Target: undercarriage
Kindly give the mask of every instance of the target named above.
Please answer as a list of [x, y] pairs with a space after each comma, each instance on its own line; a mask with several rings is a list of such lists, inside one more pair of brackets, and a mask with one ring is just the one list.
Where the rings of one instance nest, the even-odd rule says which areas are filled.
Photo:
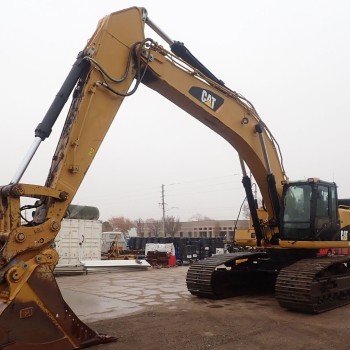
[[189, 268], [186, 279], [187, 287], [191, 294], [200, 297], [215, 299], [226, 298], [244, 294], [249, 290], [256, 292], [268, 289], [275, 290], [275, 296], [281, 306], [287, 309], [307, 313], [320, 313], [350, 303], [350, 256], [311, 257], [307, 258], [300, 256], [294, 256], [288, 252], [281, 251], [278, 255], [268, 251], [250, 251], [219, 255], [196, 262]]

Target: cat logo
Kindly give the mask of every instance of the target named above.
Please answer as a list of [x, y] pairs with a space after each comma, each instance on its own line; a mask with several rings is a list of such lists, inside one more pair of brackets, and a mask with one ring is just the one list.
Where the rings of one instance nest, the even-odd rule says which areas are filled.
[[192, 87], [189, 91], [189, 93], [212, 110], [217, 111], [220, 106], [224, 103], [224, 99], [212, 92], [208, 90], [200, 88], [201, 87]]
[[346, 230], [341, 230], [341, 240], [343, 241], [347, 241], [348, 239], [348, 231]]

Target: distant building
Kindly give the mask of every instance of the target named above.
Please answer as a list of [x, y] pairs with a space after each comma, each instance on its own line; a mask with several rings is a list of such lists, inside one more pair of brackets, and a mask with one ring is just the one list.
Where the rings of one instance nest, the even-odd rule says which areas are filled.
[[[236, 224], [236, 220], [205, 220], [201, 221], [195, 221], [181, 222], [181, 226], [178, 232], [173, 237], [199, 238], [204, 237], [208, 238], [223, 237], [221, 238], [232, 239], [233, 237], [234, 229]], [[249, 220], [238, 220], [236, 229], [249, 229]], [[145, 224], [143, 237], [151, 237], [152, 233], [148, 229]], [[162, 232], [159, 236], [164, 236]]]

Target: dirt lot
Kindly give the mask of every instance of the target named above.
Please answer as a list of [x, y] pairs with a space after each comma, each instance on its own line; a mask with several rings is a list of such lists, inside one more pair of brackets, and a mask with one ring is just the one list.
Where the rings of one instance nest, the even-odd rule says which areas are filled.
[[[280, 308], [272, 292], [259, 295], [254, 294], [216, 301], [196, 298], [187, 293], [185, 283], [187, 267], [179, 267], [154, 271], [133, 272], [103, 275], [81, 276], [76, 287], [73, 282], [75, 278], [58, 278], [63, 293], [68, 293], [67, 301], [75, 309], [74, 303], [70, 302], [69, 291], [87, 290], [84, 286], [90, 286], [97, 296], [102, 295], [98, 286], [98, 279], [105, 286], [112, 283], [120, 291], [109, 289], [109, 298], [127, 301], [127, 313], [123, 304], [120, 305], [121, 316], [119, 317], [107, 312], [96, 315], [92, 307], [90, 315], [85, 309], [76, 313], [98, 332], [119, 337], [118, 342], [91, 347], [90, 349], [98, 350], [117, 349], [121, 350], [132, 349], [155, 350], [159, 349], [170, 350], [196, 350], [213, 349], [217, 350], [250, 349], [346, 349], [350, 347], [348, 338], [350, 330], [350, 305], [319, 315], [306, 315], [287, 311]], [[94, 318], [105, 319], [94, 322], [88, 322]], [[138, 305], [133, 309], [133, 304]]]

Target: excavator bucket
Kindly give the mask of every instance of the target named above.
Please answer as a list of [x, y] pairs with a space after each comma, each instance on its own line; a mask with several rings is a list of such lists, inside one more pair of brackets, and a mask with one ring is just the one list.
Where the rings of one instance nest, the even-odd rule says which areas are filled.
[[[86, 348], [90, 346], [115, 341], [117, 338], [96, 333], [79, 319], [65, 302], [61, 294], [54, 276], [48, 265], [44, 264], [36, 267], [27, 280], [23, 282], [19, 273], [7, 271], [7, 275], [10, 274], [10, 278], [14, 280], [18, 277], [18, 290], [13, 300], [6, 300], [6, 289], [1, 289], [0, 310], [0, 350], [65, 350]], [[6, 283], [3, 279], [0, 285]]]

